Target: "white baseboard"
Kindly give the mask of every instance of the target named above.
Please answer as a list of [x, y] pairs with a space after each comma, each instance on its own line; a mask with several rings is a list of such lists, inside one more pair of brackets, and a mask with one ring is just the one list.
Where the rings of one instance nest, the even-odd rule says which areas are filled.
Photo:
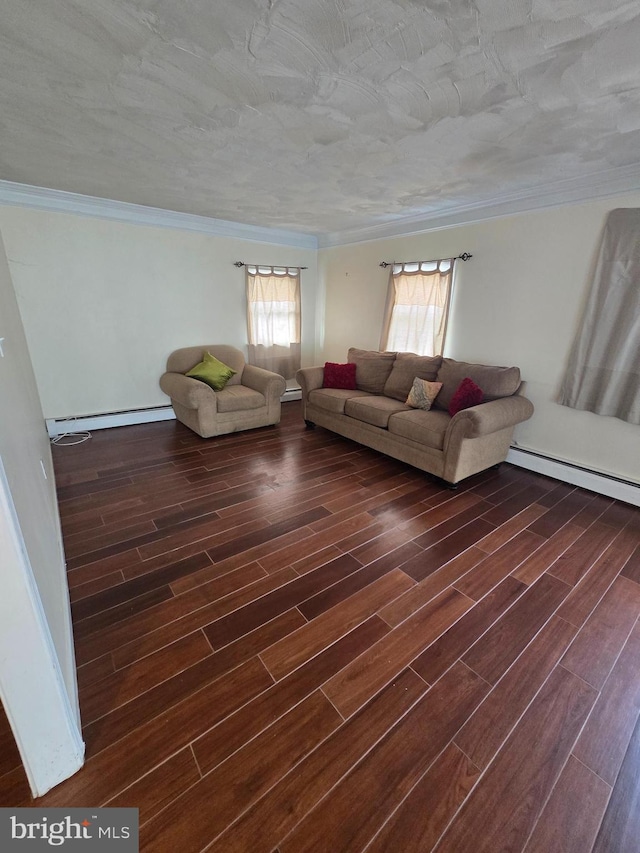
[[60, 419], [47, 419], [46, 423], [48, 434], [52, 438], [68, 432], [90, 431], [115, 427], [176, 419], [172, 408], [169, 406], [156, 408], [82, 416]]
[[[509, 451], [506, 461], [519, 466], [636, 506], [640, 506], [640, 484], [636, 484], [599, 473], [533, 452], [511, 447]], [[63, 419], [46, 419], [48, 435], [52, 438], [67, 432], [91, 431], [108, 428], [176, 419], [171, 406], [102, 414]], [[280, 399], [284, 402], [301, 399], [301, 388], [288, 388]]]
[[590, 470], [533, 452], [515, 448], [510, 448], [506, 461], [516, 465], [560, 480], [636, 506], [640, 506], [640, 485]]
[[281, 402], [284, 402], [294, 400], [302, 400], [302, 392], [300, 388], [287, 388], [281, 398]]
[[[169, 420], [175, 419], [175, 415], [171, 406], [83, 416], [60, 419], [49, 419], [45, 421], [49, 437], [52, 438], [67, 433], [83, 432], [115, 427]], [[301, 399], [301, 388], [288, 388], [281, 398], [282, 402]]]

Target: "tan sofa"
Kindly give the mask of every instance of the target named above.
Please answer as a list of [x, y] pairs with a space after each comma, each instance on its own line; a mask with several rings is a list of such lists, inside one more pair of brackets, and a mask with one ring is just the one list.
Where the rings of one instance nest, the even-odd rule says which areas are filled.
[[[280, 423], [281, 397], [285, 390], [286, 382], [282, 376], [246, 363], [243, 353], [233, 346], [213, 344], [179, 349], [169, 356], [165, 371], [160, 380], [160, 387], [170, 398], [177, 419], [203, 438]], [[206, 351], [237, 372], [221, 391], [215, 391], [204, 382], [183, 375], [202, 360]]]
[[[297, 379], [302, 389], [303, 415], [309, 427], [318, 425], [428, 472], [452, 484], [503, 461], [509, 449], [515, 425], [528, 419], [533, 413], [533, 404], [523, 396], [519, 369], [467, 363], [439, 357], [430, 358], [408, 353], [382, 353], [351, 348], [347, 360], [356, 363], [356, 390], [323, 388], [323, 367], [304, 368], [297, 372]], [[442, 382], [443, 386], [429, 411], [408, 407], [405, 402], [416, 376], [426, 380]], [[460, 411], [451, 418], [448, 412], [449, 402], [464, 377], [470, 377], [484, 392], [483, 403]]]

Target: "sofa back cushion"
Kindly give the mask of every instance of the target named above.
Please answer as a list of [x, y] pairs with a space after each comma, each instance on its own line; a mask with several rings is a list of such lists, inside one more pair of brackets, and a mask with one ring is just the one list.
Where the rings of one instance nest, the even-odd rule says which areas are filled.
[[348, 351], [348, 363], [356, 363], [356, 382], [358, 390], [364, 391], [375, 394], [383, 394], [385, 386], [393, 367], [396, 356], [396, 352], [367, 351], [351, 347]]
[[434, 408], [448, 410], [450, 402], [463, 379], [468, 377], [482, 389], [484, 396], [482, 401], [487, 401], [511, 396], [517, 392], [521, 382], [519, 367], [502, 367], [462, 362], [448, 358], [444, 358], [436, 379], [444, 384], [434, 402]]
[[384, 395], [401, 401], [405, 402], [412, 388], [414, 379], [417, 378], [431, 382], [435, 381], [442, 362], [442, 356], [428, 357], [410, 353], [397, 352], [391, 372], [384, 386]]

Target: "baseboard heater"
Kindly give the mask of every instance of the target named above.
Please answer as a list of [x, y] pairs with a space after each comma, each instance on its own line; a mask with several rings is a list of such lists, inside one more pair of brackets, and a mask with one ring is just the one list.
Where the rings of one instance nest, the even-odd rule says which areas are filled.
[[47, 434], [52, 438], [65, 433], [81, 431], [91, 431], [115, 427], [155, 422], [175, 419], [175, 415], [171, 406], [144, 409], [113, 412], [56, 419], [46, 419]]
[[[45, 423], [49, 437], [53, 438], [64, 433], [83, 431], [92, 431], [102, 429], [176, 419], [171, 406], [144, 409], [122, 411], [57, 419], [47, 419]], [[282, 402], [301, 399], [301, 388], [288, 388], [281, 398]]]
[[598, 493], [640, 507], [640, 484], [610, 475], [585, 468], [578, 465], [546, 456], [537, 452], [516, 447], [510, 448], [506, 461], [513, 464]]
[[[633, 505], [640, 506], [640, 484], [595, 471], [533, 451], [511, 446], [506, 461], [513, 464]], [[87, 431], [175, 419], [175, 414], [170, 406], [136, 410], [124, 411], [59, 419], [46, 419], [47, 434], [52, 438], [65, 433], [80, 431]], [[301, 399], [301, 389], [291, 388], [286, 390], [281, 399], [284, 402], [291, 400]]]
[[294, 400], [302, 400], [302, 393], [301, 388], [297, 387], [293, 387], [291, 388], [287, 388], [280, 400], [283, 402]]

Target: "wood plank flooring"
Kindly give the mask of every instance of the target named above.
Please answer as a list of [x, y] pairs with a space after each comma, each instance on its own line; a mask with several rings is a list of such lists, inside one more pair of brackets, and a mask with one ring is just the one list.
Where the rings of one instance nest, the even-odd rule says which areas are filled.
[[[81, 771], [36, 802], [43, 806], [134, 806], [140, 809], [142, 853], [373, 851], [630, 853], [640, 849], [640, 509], [507, 465], [471, 478], [454, 491], [414, 469], [320, 429], [305, 431], [300, 403], [285, 403], [281, 425], [204, 441], [174, 421], [101, 431], [84, 445], [53, 448], [74, 623], [86, 763]], [[5, 717], [0, 720], [0, 805], [32, 805]]]

